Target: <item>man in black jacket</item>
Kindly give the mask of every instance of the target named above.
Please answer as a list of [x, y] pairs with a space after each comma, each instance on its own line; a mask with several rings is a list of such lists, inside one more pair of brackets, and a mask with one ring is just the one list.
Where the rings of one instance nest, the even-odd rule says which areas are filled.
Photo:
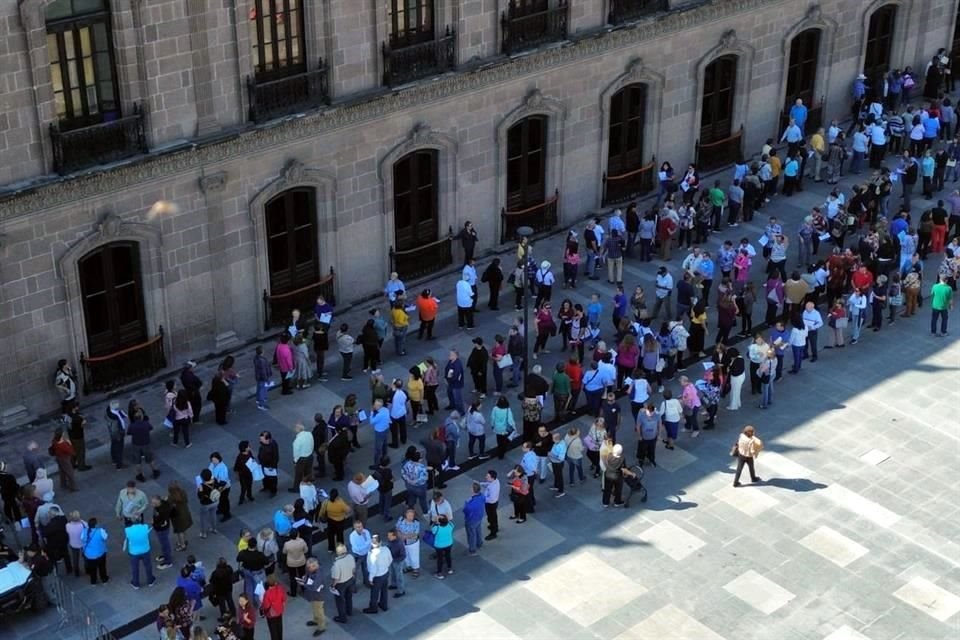
[[194, 371], [197, 365], [195, 361], [190, 360], [186, 362], [180, 376], [181, 384], [188, 394], [190, 403], [193, 411], [193, 423], [199, 423], [202, 406], [202, 398], [200, 393], [203, 383]]
[[315, 477], [323, 479], [326, 475], [326, 464], [325, 457], [329, 433], [328, 432], [329, 428], [322, 414], [316, 413], [314, 417], [314, 425], [312, 432], [316, 462]]

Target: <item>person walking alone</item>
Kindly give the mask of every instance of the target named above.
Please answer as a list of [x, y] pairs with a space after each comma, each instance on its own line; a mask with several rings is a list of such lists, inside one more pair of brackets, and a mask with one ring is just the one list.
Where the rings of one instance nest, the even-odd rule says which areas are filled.
[[744, 465], [748, 467], [751, 477], [751, 483], [759, 483], [762, 479], [756, 475], [755, 468], [755, 460], [759, 454], [763, 447], [763, 443], [755, 434], [755, 430], [753, 426], [747, 425], [743, 430], [739, 437], [737, 442], [732, 448], [731, 452], [732, 456], [737, 458], [737, 464], [733, 487], [741, 487], [740, 478]]

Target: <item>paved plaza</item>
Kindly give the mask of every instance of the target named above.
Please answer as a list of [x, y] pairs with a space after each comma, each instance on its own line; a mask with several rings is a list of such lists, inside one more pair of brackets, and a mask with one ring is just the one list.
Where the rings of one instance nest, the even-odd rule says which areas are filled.
[[[960, 518], [957, 411], [960, 406], [960, 327], [946, 340], [929, 336], [929, 308], [878, 333], [867, 331], [859, 344], [829, 351], [777, 385], [772, 410], [760, 411], [747, 386], [740, 412], [720, 411], [718, 428], [696, 439], [681, 437], [675, 450], [657, 450], [658, 467], [647, 472], [648, 503], [633, 502], [628, 509], [601, 509], [598, 481], [576, 485], [560, 500], [538, 486], [538, 511], [521, 527], [506, 519], [511, 507], [503, 492], [500, 538], [485, 544], [477, 557], [468, 557], [461, 528], [453, 554], [456, 575], [438, 582], [427, 571], [407, 584], [407, 595], [378, 616], [361, 614], [368, 594], [361, 588], [355, 614], [346, 627], [330, 622], [325, 638], [440, 638], [529, 639], [840, 640], [947, 639], [960, 637]], [[148, 495], [162, 491], [171, 478], [187, 487], [215, 449], [232, 464], [237, 442], [269, 428], [281, 446], [281, 495], [234, 508], [234, 518], [208, 540], [198, 540], [195, 525], [189, 549], [211, 567], [221, 555], [233, 561], [240, 528], [260, 529], [290, 496], [292, 424], [328, 410], [352, 390], [366, 398], [366, 381], [359, 376], [350, 384], [337, 378], [285, 398], [273, 391], [270, 413], [255, 411], [253, 400], [238, 394], [229, 426], [215, 426], [209, 404], [189, 450], [159, 446], [162, 477], [145, 485]], [[131, 591], [120, 523], [112, 517], [115, 495], [135, 471], [114, 471], [102, 446], [92, 457], [95, 470], [78, 475], [81, 491], [56, 496], [63, 508], [102, 518], [111, 533], [109, 586], [90, 587], [86, 580], [66, 580], [108, 628], [126, 630], [132, 638], [155, 638], [153, 627], [133, 631], [128, 624], [166, 600], [174, 583], [174, 569], [160, 573], [157, 587]], [[504, 293], [500, 312], [482, 311], [474, 332], [456, 331], [451, 275], [430, 283], [443, 302], [437, 342], [408, 341], [408, 357], [398, 360], [386, 344], [385, 377], [400, 377], [427, 353], [442, 361], [451, 346], [466, 354], [471, 337], [504, 333], [515, 315]], [[807, 189], [791, 199], [779, 197], [748, 224], [711, 236], [709, 247], [745, 236], [756, 242], [768, 215], [778, 216], [791, 236], [808, 209], [824, 200], [825, 186], [805, 183]], [[761, 484], [733, 489], [730, 445], [745, 424], [754, 424], [767, 447], [757, 460]], [[507, 473], [508, 460], [465, 467], [445, 492], [457, 511], [487, 467]], [[574, 292], [554, 287], [554, 308], [565, 296], [585, 304], [592, 292], [602, 295], [607, 336], [613, 285], [584, 279]], [[19, 469], [23, 444], [33, 436], [46, 447], [50, 426], [3, 436], [2, 455]], [[290, 603], [285, 618], [286, 638], [310, 638], [308, 606], [299, 597]], [[52, 611], [44, 616], [17, 620], [11, 638], [49, 638], [57, 615]], [[652, 297], [655, 262], [644, 265], [628, 259], [624, 277], [627, 291], [641, 283]], [[156, 383], [135, 392], [157, 425], [162, 420], [162, 384]], [[362, 448], [348, 459], [348, 473], [371, 465], [372, 437], [361, 428]], [[535, 256], [560, 264], [562, 234], [536, 243]], [[90, 438], [105, 442], [102, 402], [84, 407], [91, 420]], [[236, 353], [244, 387], [252, 384], [252, 345]], [[553, 338], [550, 354], [540, 358], [546, 372], [562, 357]], [[339, 315], [357, 329], [368, 305]], [[623, 427], [625, 451], [633, 462], [634, 435]], [[378, 516], [370, 519], [373, 532], [384, 532], [388, 525]], [[216, 362], [204, 362], [201, 368], [206, 385]], [[323, 543], [317, 546], [324, 571], [330, 567]], [[426, 426], [411, 433], [414, 443], [426, 436]], [[700, 377], [700, 363], [691, 365], [686, 375]], [[267, 638], [266, 625], [258, 621], [257, 638]], [[327, 363], [332, 374], [340, 364], [335, 355]], [[458, 459], [466, 459], [466, 437], [462, 439]], [[669, 264], [677, 276], [681, 254]], [[763, 303], [758, 303], [753, 318], [761, 320]], [[927, 285], [937, 263], [927, 265]], [[515, 448], [507, 457], [515, 463], [520, 455]], [[207, 627], [216, 614], [206, 607]], [[754, 264], [755, 281], [763, 268]]]

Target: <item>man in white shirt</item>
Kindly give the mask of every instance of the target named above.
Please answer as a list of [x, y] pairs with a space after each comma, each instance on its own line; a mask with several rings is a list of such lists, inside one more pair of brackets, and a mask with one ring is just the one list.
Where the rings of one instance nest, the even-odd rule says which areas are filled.
[[870, 126], [868, 133], [871, 141], [870, 154], [870, 168], [875, 169], [880, 169], [882, 165], [885, 153], [887, 140], [885, 129], [885, 124], [882, 120], [878, 120], [877, 122]]
[[458, 316], [458, 327], [470, 330], [474, 328], [473, 310], [475, 303], [475, 287], [471, 286], [465, 271], [461, 279], [457, 282], [456, 289], [456, 297]]
[[681, 265], [682, 269], [692, 274], [699, 271], [699, 265], [703, 258], [700, 246], [694, 246], [691, 252], [684, 259]]
[[475, 261], [472, 257], [464, 266], [462, 272], [462, 278], [467, 281], [471, 288], [473, 298], [472, 299], [473, 304], [471, 308], [474, 312], [476, 311], [477, 291], [477, 282], [478, 278], [475, 266]]
[[389, 407], [391, 440], [390, 448], [398, 449], [401, 444], [406, 444], [407, 438], [407, 428], [406, 424], [407, 412], [407, 395], [403, 389], [403, 381], [396, 379], [392, 383], [393, 391]]
[[810, 363], [817, 362], [817, 345], [818, 331], [823, 325], [823, 321], [821, 313], [816, 308], [814, 301], [807, 301], [802, 316], [802, 320], [807, 331], [807, 341], [804, 353], [804, 357], [810, 357]]
[[371, 548], [368, 554], [366, 563], [371, 583], [370, 592], [370, 602], [368, 607], [362, 611], [368, 614], [378, 614], [378, 608], [384, 612], [388, 611], [388, 576], [392, 560], [392, 555], [388, 547], [382, 546], [379, 535], [372, 535]]
[[742, 250], [746, 250], [748, 256], [751, 258], [755, 257], [757, 254], [756, 250], [747, 238], [741, 238], [739, 246], [737, 249], [738, 252]]
[[453, 522], [453, 512], [452, 505], [445, 498], [442, 492], [438, 491], [434, 491], [432, 500], [429, 506], [428, 513], [430, 525], [437, 524], [441, 515], [446, 516], [448, 522]]
[[836, 141], [837, 137], [841, 131], [836, 120], [832, 120], [828, 129], [827, 130], [827, 143], [832, 144]]
[[492, 469], [487, 471], [485, 479], [481, 484], [484, 500], [485, 512], [487, 520], [489, 533], [484, 539], [488, 541], [496, 538], [499, 530], [498, 521], [498, 505], [501, 487], [497, 471]]
[[652, 315], [652, 322], [658, 318], [662, 306], [665, 306], [667, 317], [667, 321], [673, 319], [672, 310], [672, 295], [674, 287], [674, 280], [665, 267], [660, 267], [655, 278], [655, 303]]

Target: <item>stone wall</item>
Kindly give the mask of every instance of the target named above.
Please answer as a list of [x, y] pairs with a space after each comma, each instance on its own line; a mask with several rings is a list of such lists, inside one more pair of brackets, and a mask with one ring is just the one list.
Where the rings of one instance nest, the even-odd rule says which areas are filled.
[[[370, 3], [333, 0], [309, 17], [312, 28], [332, 27], [316, 50], [332, 51], [332, 85], [339, 101], [331, 109], [259, 128], [247, 128], [221, 142], [171, 152], [87, 176], [42, 182], [0, 201], [0, 372], [9, 383], [0, 386], [0, 411], [19, 405], [36, 414], [56, 406], [51, 380], [57, 358], [75, 359], [87, 348], [75, 266], [83, 251], [116, 238], [135, 239], [143, 248], [145, 294], [149, 332], [164, 325], [171, 362], [209, 353], [257, 335], [262, 327], [261, 293], [268, 286], [262, 208], [269, 196], [296, 185], [318, 188], [320, 272], [336, 268], [339, 299], [345, 303], [378, 291], [389, 266], [388, 247], [393, 244], [391, 163], [419, 145], [438, 149], [441, 179], [440, 230], [474, 221], [484, 250], [497, 245], [505, 188], [505, 131], [519, 117], [536, 113], [549, 116], [548, 192], [561, 190], [560, 223], [569, 225], [599, 206], [606, 151], [606, 104], [617, 89], [633, 81], [649, 83], [645, 153], [680, 166], [691, 160], [699, 122], [700, 79], [705, 66], [719, 54], [740, 55], [735, 125], [745, 124], [749, 153], [775, 132], [784, 88], [784, 38], [812, 25], [824, 30], [818, 74], [831, 117], [846, 115], [850, 80], [861, 64], [866, 6], [856, 0], [825, 1], [814, 12], [799, 3], [755, 0], [721, 2], [489, 66], [350, 102], [345, 96], [377, 86], [380, 72], [378, 34]], [[232, 2], [170, 0], [145, 6], [144, 44], [141, 74], [134, 58], [129, 94], [150, 101], [151, 142], [156, 145], [235, 125], [244, 118], [243, 78], [251, 60], [235, 46], [244, 15]], [[18, 71], [0, 74], [0, 183], [40, 177], [43, 152], [38, 117], [21, 20], [11, 0], [0, 1], [0, 24], [8, 27], [0, 60]], [[901, 1], [907, 17], [896, 59], [917, 66], [952, 37], [955, 1]], [[448, 22], [459, 24], [460, 61], [489, 56], [500, 47], [496, 0], [444, 5]], [[608, 3], [590, 0], [574, 12], [580, 31], [600, 22]], [[148, 214], [156, 202], [174, 202], [178, 211], [153, 218]], [[208, 37], [191, 39], [190, 29], [199, 29]]]

